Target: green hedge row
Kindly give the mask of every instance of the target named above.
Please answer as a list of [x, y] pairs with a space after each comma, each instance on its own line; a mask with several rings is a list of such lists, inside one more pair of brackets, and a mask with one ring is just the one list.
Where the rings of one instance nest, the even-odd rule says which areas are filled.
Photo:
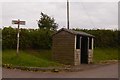
[[[52, 45], [52, 34], [55, 32], [51, 31], [42, 29], [20, 29], [20, 49], [51, 49]], [[113, 47], [115, 48], [119, 46], [118, 44], [120, 43], [120, 37], [118, 35], [118, 31], [116, 30], [117, 31], [107, 30], [86, 30], [74, 29], [78, 31], [83, 31], [91, 34], [95, 36], [95, 47]], [[2, 29], [2, 48], [5, 49], [16, 49], [17, 37], [16, 38], [17, 33], [17, 29], [15, 29], [10, 27], [6, 27]]]
[[[36, 30], [32, 29], [20, 29], [20, 49], [50, 49], [52, 44], [52, 38], [51, 36], [53, 32], [52, 31], [44, 30], [34, 29]], [[16, 49], [17, 38], [16, 34], [17, 36], [17, 29], [14, 29], [10, 27], [8, 28], [5, 27], [2, 31], [2, 48], [5, 49]]]
[[110, 30], [100, 29], [94, 30], [80, 29], [75, 29], [73, 30], [79, 31], [83, 31], [87, 33], [91, 34], [95, 36], [94, 45], [96, 47], [103, 48], [107, 48], [105, 47], [110, 48], [110, 47], [113, 48], [118, 48], [120, 43], [120, 37], [118, 33], [120, 32], [117, 30]]

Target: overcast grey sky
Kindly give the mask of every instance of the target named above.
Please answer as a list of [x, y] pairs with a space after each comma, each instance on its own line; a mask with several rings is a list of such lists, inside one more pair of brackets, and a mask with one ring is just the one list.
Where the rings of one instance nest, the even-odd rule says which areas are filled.
[[[25, 26], [20, 26], [23, 28], [38, 28], [37, 23], [37, 21], [40, 17], [40, 13], [42, 12], [50, 16], [55, 18], [56, 23], [60, 24], [59, 25], [59, 29], [67, 26], [66, 21], [67, 16], [66, 15], [66, 2], [4, 2], [6, 3], [2, 3], [2, 26], [10, 26], [17, 27], [17, 25], [12, 25], [11, 22], [13, 20], [19, 19], [27, 21]], [[70, 2], [70, 28], [74, 28], [91, 29], [98, 29], [96, 28], [103, 29], [117, 29], [118, 27], [118, 3], [116, 2]]]

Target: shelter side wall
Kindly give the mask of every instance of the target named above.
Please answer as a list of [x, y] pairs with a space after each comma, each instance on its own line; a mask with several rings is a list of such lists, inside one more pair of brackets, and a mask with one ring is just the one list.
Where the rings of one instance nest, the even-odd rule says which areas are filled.
[[94, 39], [93, 37], [91, 42], [92, 44], [91, 43], [92, 48], [88, 50], [88, 61], [89, 65], [91, 63], [93, 63], [93, 49]]
[[74, 58], [75, 56], [75, 61], [74, 65], [80, 65], [81, 60], [80, 59], [81, 55], [80, 52], [81, 50], [80, 49], [76, 49], [75, 51], [75, 55]]
[[53, 53], [53, 59], [58, 62], [65, 64], [74, 65], [74, 49], [75, 43], [74, 45], [75, 41], [75, 35], [72, 34], [64, 31], [61, 31], [61, 32], [53, 36], [53, 47], [52, 45]]
[[93, 62], [93, 51], [94, 50], [90, 49], [88, 51], [88, 62], [89, 64]]

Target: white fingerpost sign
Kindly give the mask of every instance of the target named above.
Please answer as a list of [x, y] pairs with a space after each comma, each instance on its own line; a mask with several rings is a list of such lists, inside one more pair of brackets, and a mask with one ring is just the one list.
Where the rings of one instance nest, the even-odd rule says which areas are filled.
[[20, 25], [25, 25], [25, 21], [20, 21], [19, 19], [17, 20], [12, 20], [12, 24], [18, 24], [17, 35], [17, 56], [19, 52], [19, 29]]

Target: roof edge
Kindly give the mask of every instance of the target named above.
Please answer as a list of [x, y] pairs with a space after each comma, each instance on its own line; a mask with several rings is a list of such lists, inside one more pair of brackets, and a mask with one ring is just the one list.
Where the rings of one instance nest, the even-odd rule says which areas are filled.
[[51, 36], [53, 36], [58, 33], [62, 31], [65, 31], [72, 34], [76, 35], [80, 35], [92, 37], [96, 37], [92, 35], [85, 32], [72, 30], [70, 29], [62, 28], [56, 32]]

